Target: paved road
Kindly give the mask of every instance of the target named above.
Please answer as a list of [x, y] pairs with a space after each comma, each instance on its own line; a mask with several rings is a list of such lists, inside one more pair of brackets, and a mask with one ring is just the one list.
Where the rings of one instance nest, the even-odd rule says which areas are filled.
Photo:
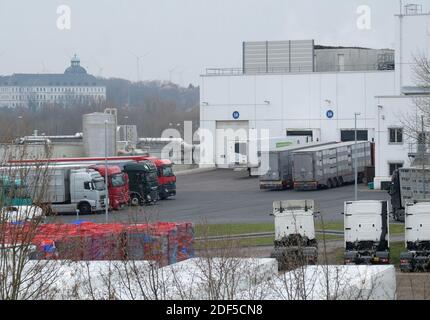
[[[273, 201], [277, 200], [300, 199], [314, 199], [318, 208], [326, 221], [342, 221], [343, 203], [348, 200], [352, 200], [354, 192], [354, 186], [346, 186], [341, 188], [311, 192], [282, 191], [276, 192], [260, 191], [258, 179], [248, 177], [247, 173], [235, 172], [228, 170], [215, 170], [217, 171], [202, 172], [178, 176], [177, 188], [178, 194], [176, 198], [165, 201], [160, 201], [157, 205], [137, 210], [130, 209], [110, 214], [110, 221], [143, 221], [149, 218], [167, 221], [191, 221], [197, 223], [203, 222], [212, 223], [256, 223], [273, 222], [273, 218], [269, 215], [271, 211]], [[364, 185], [359, 187], [359, 200], [381, 200], [388, 199], [387, 193], [367, 190]], [[105, 222], [104, 214], [95, 216], [84, 216], [80, 219], [99, 222]], [[59, 217], [59, 221], [71, 222], [77, 218], [70, 216], [68, 217]]]

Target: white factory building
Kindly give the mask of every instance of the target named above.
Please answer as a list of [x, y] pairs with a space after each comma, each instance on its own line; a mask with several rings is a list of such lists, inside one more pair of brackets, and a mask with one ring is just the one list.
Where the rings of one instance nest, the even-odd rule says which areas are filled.
[[375, 161], [376, 180], [388, 178], [396, 167], [409, 165], [408, 154], [417, 144], [405, 135], [402, 119], [416, 113], [415, 96], [430, 94], [430, 90], [419, 88], [414, 80], [414, 56], [425, 53], [430, 59], [430, 13], [423, 13], [420, 6], [407, 6], [401, 14], [396, 15], [396, 50], [347, 47], [329, 47], [317, 45], [312, 40], [294, 41], [244, 42], [243, 47], [243, 66], [238, 69], [208, 69], [201, 77], [200, 106], [202, 165], [227, 168], [234, 159], [228, 159], [229, 149], [236, 147], [224, 142], [225, 138], [216, 129], [248, 130], [255, 129], [259, 132], [269, 128], [270, 137], [309, 136], [315, 141], [349, 141], [354, 139], [355, 117], [356, 112], [359, 139], [375, 142]]
[[15, 74], [8, 76], [0, 76], [0, 107], [17, 108], [15, 107], [36, 108], [45, 105], [59, 105], [66, 106], [79, 104], [98, 103], [103, 103], [106, 99], [106, 88], [100, 80], [89, 74], [80, 64], [80, 59], [75, 55], [71, 60], [71, 64], [63, 73], [55, 74]]

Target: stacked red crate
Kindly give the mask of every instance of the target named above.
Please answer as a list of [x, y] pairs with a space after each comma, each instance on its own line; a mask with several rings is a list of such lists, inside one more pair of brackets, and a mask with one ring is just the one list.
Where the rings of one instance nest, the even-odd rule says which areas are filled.
[[1, 242], [12, 244], [31, 240], [32, 244], [36, 246], [38, 253], [35, 257], [42, 259], [91, 260], [154, 260], [163, 266], [187, 259], [194, 256], [193, 246], [194, 234], [192, 223], [158, 223], [127, 225], [121, 224], [99, 224], [88, 222], [75, 224], [48, 224], [42, 225], [32, 231], [29, 224], [17, 225], [9, 225], [5, 227], [0, 236]]

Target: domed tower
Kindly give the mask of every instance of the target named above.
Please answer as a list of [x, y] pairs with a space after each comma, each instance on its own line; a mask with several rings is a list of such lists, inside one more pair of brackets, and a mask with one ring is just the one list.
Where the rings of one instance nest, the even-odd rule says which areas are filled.
[[80, 60], [77, 56], [76, 53], [73, 58], [72, 56], [71, 62], [71, 66], [66, 69], [64, 73], [67, 74], [87, 74], [87, 72], [84, 68], [80, 66]]

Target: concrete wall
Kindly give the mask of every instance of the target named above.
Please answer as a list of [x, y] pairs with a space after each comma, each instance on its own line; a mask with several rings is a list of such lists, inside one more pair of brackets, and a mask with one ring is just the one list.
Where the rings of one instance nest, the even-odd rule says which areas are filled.
[[376, 104], [383, 107], [379, 110], [379, 120], [377, 124], [376, 145], [376, 168], [375, 177], [389, 177], [389, 163], [402, 163], [405, 167], [410, 165], [410, 160], [407, 155], [411, 151], [411, 143], [415, 147], [416, 140], [408, 137], [409, 131], [404, 129], [403, 139], [403, 143], [399, 144], [394, 144], [389, 142], [389, 128], [405, 128], [405, 123], [410, 123], [419, 128], [420, 122], [416, 105], [413, 97], [405, 96], [387, 96], [385, 97], [376, 97]]
[[0, 158], [3, 161], [15, 160], [24, 159], [44, 159], [48, 157], [56, 158], [75, 157], [85, 157], [83, 143], [69, 143], [65, 144], [53, 144], [49, 145], [42, 144], [20, 145], [16, 145], [4, 144], [0, 145]]
[[[378, 56], [384, 54], [391, 54], [393, 57], [393, 65], [394, 63], [394, 51], [392, 50], [359, 49], [358, 48], [344, 49], [338, 48], [340, 49], [315, 49], [315, 67], [317, 72], [349, 71], [363, 71], [378, 70]], [[338, 55], [344, 55], [344, 65], [343, 69], [339, 66]]]
[[[373, 139], [376, 126], [377, 114], [374, 96], [379, 95], [393, 95], [395, 91], [395, 75], [393, 71], [375, 71], [367, 72], [317, 73], [273, 75], [226, 76], [202, 76], [201, 81], [201, 128], [205, 129], [215, 137], [216, 121], [234, 121], [233, 114], [236, 110], [240, 115], [237, 121], [249, 121], [249, 129], [269, 129], [271, 137], [286, 137], [286, 129], [299, 129], [310, 128], [319, 130], [321, 141], [339, 141], [341, 129], [354, 129], [354, 112], [361, 112], [357, 128], [364, 129], [369, 129], [369, 140]], [[326, 115], [328, 110], [334, 111], [334, 116], [331, 120]], [[206, 137], [202, 143], [206, 144], [211, 137]]]
[[424, 14], [420, 15], [396, 16], [396, 68], [397, 87], [399, 92], [401, 87], [408, 86], [412, 86], [416, 85], [413, 68], [414, 68], [414, 56], [421, 54], [425, 54], [428, 58], [430, 55], [430, 38], [429, 34], [430, 30], [430, 14]]

